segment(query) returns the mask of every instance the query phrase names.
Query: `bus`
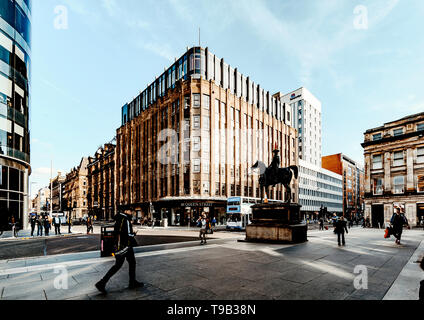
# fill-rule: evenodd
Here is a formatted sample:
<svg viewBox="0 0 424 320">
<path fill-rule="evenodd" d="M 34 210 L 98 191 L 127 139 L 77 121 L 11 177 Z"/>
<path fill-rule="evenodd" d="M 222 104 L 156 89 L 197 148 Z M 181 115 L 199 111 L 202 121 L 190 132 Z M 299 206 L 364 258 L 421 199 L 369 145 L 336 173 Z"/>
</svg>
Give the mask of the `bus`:
<svg viewBox="0 0 424 320">
<path fill-rule="evenodd" d="M 227 200 L 227 221 L 226 230 L 245 230 L 247 225 L 251 224 L 252 218 L 252 211 L 251 207 L 256 204 L 260 203 L 260 199 L 243 197 L 232 197 Z"/>
</svg>

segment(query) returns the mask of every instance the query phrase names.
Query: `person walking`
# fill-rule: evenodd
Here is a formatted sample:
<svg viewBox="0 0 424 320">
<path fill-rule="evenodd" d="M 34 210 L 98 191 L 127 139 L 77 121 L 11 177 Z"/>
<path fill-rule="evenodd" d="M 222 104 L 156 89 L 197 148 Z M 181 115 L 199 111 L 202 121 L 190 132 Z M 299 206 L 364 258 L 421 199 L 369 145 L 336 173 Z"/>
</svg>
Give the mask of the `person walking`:
<svg viewBox="0 0 424 320">
<path fill-rule="evenodd" d="M 91 233 L 95 232 L 94 231 L 93 226 L 93 222 L 91 217 L 90 215 L 87 219 L 87 234 L 89 234 L 91 230 Z"/>
<path fill-rule="evenodd" d="M 408 225 L 408 222 L 406 218 L 401 212 L 400 208 L 396 208 L 396 211 L 392 217 L 391 222 L 393 230 L 393 234 L 396 238 L 395 243 L 399 245 L 401 244 L 401 238 L 403 231 L 403 229 L 404 225 Z"/>
<path fill-rule="evenodd" d="M 67 222 L 68 226 L 68 233 L 70 234 L 73 232 L 71 231 L 72 225 L 72 218 L 70 213 L 68 216 Z"/>
<path fill-rule="evenodd" d="M 43 218 L 40 214 L 40 216 L 38 216 L 36 221 L 37 225 L 37 236 L 43 236 L 43 227 L 44 223 Z"/>
<path fill-rule="evenodd" d="M 340 217 L 335 224 L 335 228 L 334 232 L 337 234 L 338 238 L 338 245 L 341 246 L 341 245 L 345 246 L 345 232 L 348 233 L 347 222 L 346 222 L 344 217 Z"/>
<path fill-rule="evenodd" d="M 200 244 L 202 245 L 207 243 L 206 238 L 207 228 L 208 222 L 206 218 L 206 214 L 202 212 L 202 216 L 197 220 L 198 224 L 200 224 L 200 231 L 199 235 L 201 242 Z"/>
<path fill-rule="evenodd" d="M 44 224 L 45 236 L 47 236 L 48 238 L 50 230 L 51 226 L 49 219 L 48 215 L 47 217 L 46 215 L 44 218 Z"/>
<path fill-rule="evenodd" d="M 321 231 L 322 230 L 323 232 L 324 228 L 324 222 L 323 218 L 320 218 L 319 221 L 319 230 Z"/>
<path fill-rule="evenodd" d="M 30 222 L 31 228 L 31 237 L 35 237 L 34 236 L 35 227 L 37 223 L 36 217 L 37 216 L 33 215 L 32 214 Z"/>
<path fill-rule="evenodd" d="M 336 223 L 339 219 L 339 218 L 336 213 L 334 213 L 332 219 L 332 223 L 334 227 Z"/>
<path fill-rule="evenodd" d="M 106 289 L 106 285 L 113 275 L 114 275 L 120 270 L 126 259 L 129 265 L 129 289 L 136 289 L 144 286 L 144 283 L 136 281 L 136 262 L 133 247 L 137 245 L 135 238 L 136 232 L 133 231 L 133 227 L 131 222 L 132 214 L 130 210 L 124 210 L 126 212 L 117 214 L 115 221 L 114 231 L 116 246 L 116 251 L 115 255 L 116 261 L 115 265 L 111 268 L 101 280 L 94 285 L 101 292 L 105 294 L 107 293 Z"/>
<path fill-rule="evenodd" d="M 55 235 L 61 235 L 60 228 L 61 223 L 60 219 L 58 215 L 56 215 L 53 220 L 53 224 L 55 228 Z"/>
</svg>

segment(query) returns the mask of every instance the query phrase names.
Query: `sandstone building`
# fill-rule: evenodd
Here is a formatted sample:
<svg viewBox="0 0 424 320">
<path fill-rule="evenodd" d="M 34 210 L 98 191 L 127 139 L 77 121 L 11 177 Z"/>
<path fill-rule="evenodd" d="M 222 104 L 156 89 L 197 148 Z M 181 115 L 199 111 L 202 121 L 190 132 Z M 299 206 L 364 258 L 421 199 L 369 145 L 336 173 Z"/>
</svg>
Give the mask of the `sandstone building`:
<svg viewBox="0 0 424 320">
<path fill-rule="evenodd" d="M 88 158 L 84 157 L 81 161 L 78 167 L 74 168 L 66 175 L 66 179 L 64 183 L 63 199 L 62 210 L 67 212 L 74 219 L 78 219 L 84 217 L 88 213 L 87 209 L 88 205 L 87 200 L 87 172 Z"/>
<path fill-rule="evenodd" d="M 374 227 L 379 223 L 386 223 L 392 217 L 395 206 L 404 210 L 411 226 L 416 225 L 424 216 L 424 113 L 419 113 L 383 125 L 366 131 L 363 145 L 365 157 L 365 205 L 366 215 L 371 217 Z"/>
<path fill-rule="evenodd" d="M 115 198 L 114 194 L 115 190 L 115 144 L 109 143 L 98 149 L 94 157 L 89 157 L 87 168 L 88 194 L 87 198 L 88 202 L 88 211 L 90 216 L 96 216 L 98 220 L 112 220 L 116 213 Z"/>
<path fill-rule="evenodd" d="M 122 126 L 117 130 L 116 163 L 116 200 L 118 205 L 125 205 L 141 214 L 165 221 L 170 225 L 186 225 L 204 211 L 224 222 L 227 199 L 232 196 L 239 196 L 259 199 L 258 175 L 252 174 L 250 168 L 259 159 L 267 165 L 271 163 L 273 150 L 276 145 L 280 151 L 281 166 L 298 165 L 298 142 L 297 131 L 290 126 L 291 111 L 285 109 L 285 104 L 247 77 L 210 52 L 208 48 L 195 47 L 190 49 L 135 99 L 122 107 Z M 285 196 L 282 187 L 276 187 L 268 195 L 269 199 L 284 200 Z M 298 201 L 297 181 L 292 185 L 293 201 Z"/>
</svg>

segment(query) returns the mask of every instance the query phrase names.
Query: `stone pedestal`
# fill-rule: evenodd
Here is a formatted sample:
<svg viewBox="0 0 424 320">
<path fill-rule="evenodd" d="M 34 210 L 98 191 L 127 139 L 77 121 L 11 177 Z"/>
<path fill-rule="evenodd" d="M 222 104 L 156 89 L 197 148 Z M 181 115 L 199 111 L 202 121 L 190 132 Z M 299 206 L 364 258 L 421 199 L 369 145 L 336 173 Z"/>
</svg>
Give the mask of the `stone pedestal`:
<svg viewBox="0 0 424 320">
<path fill-rule="evenodd" d="M 246 227 L 246 241 L 251 242 L 293 243 L 301 243 L 307 241 L 307 224 L 300 224 L 300 210 L 301 206 L 297 204 L 292 204 L 278 203 L 276 204 L 259 204 L 252 207 L 253 218 L 252 223 Z"/>
</svg>

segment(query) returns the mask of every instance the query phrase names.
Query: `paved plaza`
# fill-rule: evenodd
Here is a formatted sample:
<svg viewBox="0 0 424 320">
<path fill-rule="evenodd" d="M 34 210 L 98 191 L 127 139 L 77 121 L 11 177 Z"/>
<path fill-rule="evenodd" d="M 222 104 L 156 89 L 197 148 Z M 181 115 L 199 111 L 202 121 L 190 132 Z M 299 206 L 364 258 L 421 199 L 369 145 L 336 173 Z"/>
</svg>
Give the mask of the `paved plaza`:
<svg viewBox="0 0 424 320">
<path fill-rule="evenodd" d="M 114 258 L 99 258 L 99 251 L 0 261 L 0 298 L 6 300 L 14 299 L 59 300 L 71 299 L 84 300 L 114 299 L 135 300 L 302 300 L 306 299 L 321 300 L 372 300 L 395 299 L 418 300 L 419 283 L 424 277 L 424 273 L 416 262 L 424 257 L 424 232 L 419 230 L 408 230 L 404 232 L 403 242 L 401 246 L 383 238 L 383 230 L 353 228 L 347 236 L 347 247 L 338 247 L 335 235 L 330 231 L 310 231 L 308 243 L 293 245 L 277 245 L 240 242 L 245 237 L 240 233 L 216 233 L 206 246 L 200 246 L 198 242 L 186 242 L 136 248 L 137 279 L 145 283 L 145 287 L 137 290 L 128 290 L 128 268 L 127 263 L 107 286 L 108 294 L 103 296 L 93 286 L 114 263 Z M 355 274 L 354 269 L 358 266 L 366 266 L 368 277 L 368 289 L 356 289 L 354 285 Z M 58 276 L 62 276 L 67 271 L 66 283 L 67 289 L 58 288 Z M 197 232 L 176 230 L 168 233 L 192 237 Z M 141 229 L 140 234 L 163 234 L 167 231 Z"/>
</svg>

